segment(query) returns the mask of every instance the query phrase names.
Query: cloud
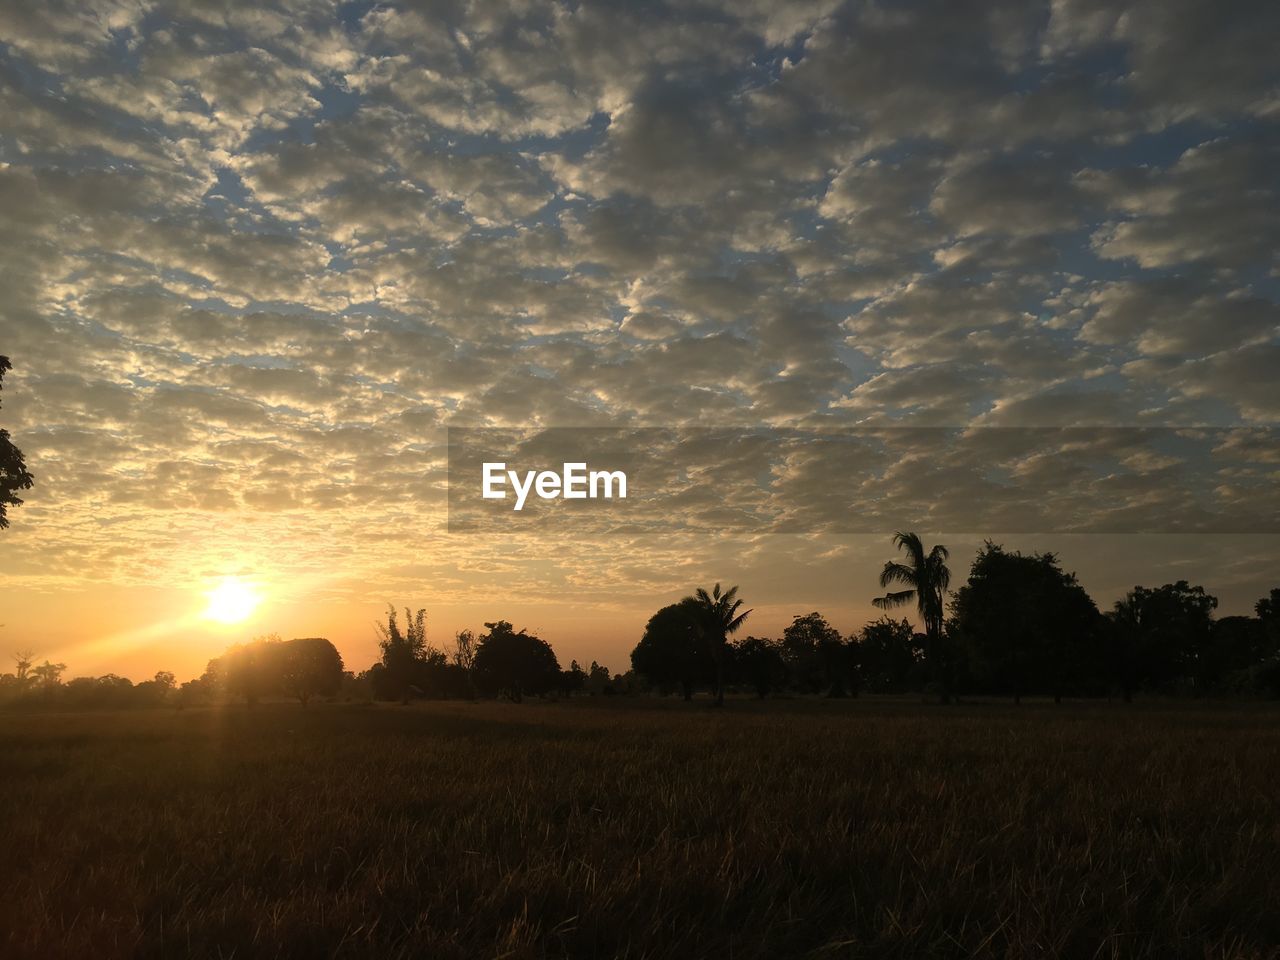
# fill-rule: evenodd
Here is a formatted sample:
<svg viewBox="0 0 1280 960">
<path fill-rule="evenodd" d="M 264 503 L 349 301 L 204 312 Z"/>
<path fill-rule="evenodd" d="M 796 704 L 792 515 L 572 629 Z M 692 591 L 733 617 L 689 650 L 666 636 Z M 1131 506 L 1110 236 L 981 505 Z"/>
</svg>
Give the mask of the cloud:
<svg viewBox="0 0 1280 960">
<path fill-rule="evenodd" d="M 80 568 L 120 582 L 179 581 L 224 563 L 279 562 L 301 577 L 323 574 L 337 524 L 360 578 L 408 585 L 424 569 L 462 591 L 460 570 L 519 569 L 513 590 L 533 594 L 548 566 L 566 584 L 589 559 L 602 583 L 618 581 L 622 552 L 584 543 L 549 561 L 526 543 L 504 552 L 474 542 L 454 558 L 433 539 L 410 566 L 388 530 L 441 536 L 445 427 L 467 424 L 1045 424 L 1271 423 L 1276 419 L 1277 263 L 1275 5 L 1195 2 L 929 2 L 903 6 L 830 2 L 669 5 L 449 2 L 368 7 L 290 0 L 262 5 L 99 1 L 88 4 L 1 4 L 0 141 L 0 342 L 17 366 L 5 392 L 5 418 L 40 479 L 7 542 L 28 584 L 67 582 Z M 671 543 L 624 568 L 643 579 L 698 565 L 675 523 Z M 966 466 L 953 464 L 929 483 L 963 482 Z M 818 496 L 803 470 L 794 496 Z"/>
<path fill-rule="evenodd" d="M 1164 168 L 1141 166 L 1107 171 L 1083 170 L 1078 178 L 1082 185 L 1124 218 L 1107 221 L 1093 236 L 1094 249 L 1109 259 L 1132 259 L 1145 269 L 1200 262 L 1232 272 L 1260 269 L 1276 271 L 1280 232 L 1272 212 L 1279 199 L 1273 173 L 1280 160 L 1280 141 L 1272 134 L 1210 140 L 1187 149 L 1174 163 Z"/>
<path fill-rule="evenodd" d="M 1245 289 L 1226 290 L 1186 277 L 1170 277 L 1143 281 L 1107 282 L 1090 293 L 1086 302 L 1093 314 L 1080 330 L 1083 340 L 1104 344 L 1132 344 L 1140 353 L 1154 356 L 1197 357 L 1220 353 L 1274 337 L 1280 330 L 1280 306 Z"/>
</svg>

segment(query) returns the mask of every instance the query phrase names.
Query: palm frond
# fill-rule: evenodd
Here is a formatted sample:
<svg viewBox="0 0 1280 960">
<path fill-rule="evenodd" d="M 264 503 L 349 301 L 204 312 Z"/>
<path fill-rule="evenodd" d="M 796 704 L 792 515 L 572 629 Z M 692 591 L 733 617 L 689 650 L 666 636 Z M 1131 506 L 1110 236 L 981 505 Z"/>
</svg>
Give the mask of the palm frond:
<svg viewBox="0 0 1280 960">
<path fill-rule="evenodd" d="M 881 588 L 895 582 L 913 585 L 917 585 L 918 579 L 918 574 L 916 570 L 905 564 L 894 561 L 888 561 L 881 573 L 879 580 Z"/>
<path fill-rule="evenodd" d="M 913 589 L 889 593 L 882 597 L 874 598 L 872 602 L 875 607 L 879 609 L 888 609 L 909 603 L 916 597 L 917 591 Z"/>
<path fill-rule="evenodd" d="M 925 557 L 923 544 L 919 536 L 914 533 L 905 533 L 900 531 L 895 534 L 894 541 L 896 547 L 901 550 L 905 550 L 908 556 L 910 566 L 916 569 L 922 568 L 925 563 Z"/>
</svg>

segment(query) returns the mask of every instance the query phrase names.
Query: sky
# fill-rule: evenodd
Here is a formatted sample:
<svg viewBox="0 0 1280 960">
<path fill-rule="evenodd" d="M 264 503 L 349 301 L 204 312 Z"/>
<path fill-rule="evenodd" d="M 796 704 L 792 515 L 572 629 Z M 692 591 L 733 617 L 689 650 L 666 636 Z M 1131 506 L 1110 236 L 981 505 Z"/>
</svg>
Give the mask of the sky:
<svg viewBox="0 0 1280 960">
<path fill-rule="evenodd" d="M 1280 419 L 1280 101 L 1278 4 L 1202 0 L 884 3 L 725 1 L 672 4 L 499 2 L 380 3 L 6 2 L 0 11 L 0 351 L 13 359 L 0 413 L 37 481 L 0 536 L 0 651 L 28 648 L 81 674 L 196 676 L 226 645 L 260 633 L 330 637 L 357 671 L 377 656 L 373 622 L 387 604 L 427 608 L 431 642 L 502 617 L 541 633 L 561 656 L 623 668 L 649 614 L 701 585 L 737 583 L 753 612 L 747 632 L 776 636 L 793 615 L 819 609 L 845 632 L 872 618 L 877 569 L 893 555 L 890 519 L 776 533 L 671 509 L 649 529 L 500 526 L 449 532 L 447 428 L 743 428 L 775 431 L 939 427 L 1226 428 L 1255 447 L 1246 462 L 1201 461 L 1212 495 L 1250 503 L 1280 477 L 1271 431 Z M 1105 610 L 1131 586 L 1188 578 L 1221 597 L 1220 613 L 1244 613 L 1280 579 L 1274 495 L 1245 534 L 1165 532 L 1170 513 L 1129 534 L 1047 520 L 1034 533 L 971 528 L 964 511 L 988 495 L 967 473 L 938 471 L 912 489 L 951 510 L 891 518 L 950 548 L 959 578 L 986 536 L 1018 549 L 1055 550 Z M 224 625 L 203 617 L 206 593 L 233 576 L 262 598 L 248 620 Z M 1168 453 L 1118 452 L 1144 479 L 1129 504 L 1180 488 Z M 1070 478 L 1070 455 L 1005 461 L 1009 477 Z M 710 479 L 696 493 L 733 511 L 737 492 Z M 908 467 L 876 483 L 915 483 Z"/>
</svg>

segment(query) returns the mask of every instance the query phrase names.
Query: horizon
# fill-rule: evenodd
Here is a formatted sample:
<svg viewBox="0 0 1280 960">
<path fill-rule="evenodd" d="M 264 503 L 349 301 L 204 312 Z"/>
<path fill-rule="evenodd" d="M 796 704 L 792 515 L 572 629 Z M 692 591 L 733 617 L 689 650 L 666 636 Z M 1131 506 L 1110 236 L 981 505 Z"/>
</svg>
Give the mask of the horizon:
<svg viewBox="0 0 1280 960">
<path fill-rule="evenodd" d="M 569 619 L 546 615 L 550 601 L 526 606 L 469 604 L 470 615 L 420 597 L 339 606 L 347 625 L 334 630 L 334 618 L 321 610 L 289 618 L 280 612 L 289 608 L 267 593 L 243 619 L 221 624 L 206 617 L 208 598 L 204 592 L 193 597 L 160 588 L 108 589 L 110 597 L 162 595 L 164 603 L 122 604 L 126 609 L 174 609 L 172 620 L 146 623 L 142 628 L 104 627 L 101 634 L 85 643 L 41 648 L 29 643 L 9 643 L 13 651 L 31 649 L 37 661 L 65 662 L 67 677 L 115 674 L 139 683 L 160 670 L 171 670 L 179 682 L 200 677 L 209 661 L 221 655 L 231 646 L 274 633 L 284 638 L 320 636 L 330 640 L 342 656 L 345 669 L 359 673 L 380 658 L 374 624 L 385 619 L 387 605 L 427 609 L 427 642 L 448 651 L 458 630 L 482 630 L 484 623 L 505 619 L 550 643 L 565 669 L 573 659 L 585 666 L 594 660 L 618 674 L 630 669 L 630 652 L 642 635 L 646 620 L 660 608 L 714 582 L 736 584 L 754 612 L 742 634 L 776 639 L 794 617 L 818 611 L 846 637 L 887 613 L 872 607 L 880 567 L 894 554 L 888 538 L 864 534 L 866 559 L 857 564 L 866 587 L 861 602 L 823 603 L 775 599 L 777 593 L 759 589 L 761 579 L 715 575 L 660 594 L 634 614 L 603 612 Z M 1073 572 L 1103 613 L 1135 586 L 1154 587 L 1184 579 L 1220 599 L 1215 618 L 1253 615 L 1255 602 L 1268 594 L 1268 574 L 1219 585 L 1186 565 L 1185 558 L 1146 561 L 1152 576 L 1110 583 L 1088 575 L 1072 558 L 1085 559 L 1096 547 L 1097 534 L 1064 535 L 1056 538 L 1027 534 L 992 538 L 923 537 L 927 543 L 943 543 L 952 551 L 953 590 L 967 578 L 969 562 L 987 538 L 1011 551 L 1056 553 L 1064 571 Z M 841 556 L 807 568 L 804 573 L 821 573 L 832 581 L 815 586 L 798 570 L 791 571 L 789 582 L 805 581 L 810 591 L 799 596 L 822 597 L 825 590 L 836 589 L 849 561 Z M 922 629 L 915 609 L 888 612 Z M 1135 543 L 1131 556 L 1120 561 L 1128 570 L 1145 547 Z M 614 630 L 611 641 L 598 642 L 605 628 Z M 7 641 L 15 636 L 6 623 L 2 630 Z M 184 637 L 182 646 L 174 645 L 174 634 Z"/>
</svg>

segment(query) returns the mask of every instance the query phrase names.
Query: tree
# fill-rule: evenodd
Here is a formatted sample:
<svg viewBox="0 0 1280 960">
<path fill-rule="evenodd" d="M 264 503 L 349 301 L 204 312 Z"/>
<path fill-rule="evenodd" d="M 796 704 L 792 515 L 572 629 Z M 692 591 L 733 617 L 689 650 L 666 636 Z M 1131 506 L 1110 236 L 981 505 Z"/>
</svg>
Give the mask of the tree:
<svg viewBox="0 0 1280 960">
<path fill-rule="evenodd" d="M 1266 673 L 1264 665 L 1275 657 L 1277 650 L 1273 638 L 1269 636 L 1265 624 L 1260 618 L 1244 616 L 1227 616 L 1213 621 L 1208 656 L 1210 662 L 1203 669 L 1204 674 L 1213 676 L 1213 689 L 1214 693 L 1249 694 L 1257 692 L 1258 678 Z"/>
<path fill-rule="evenodd" d="M 1264 624 L 1280 624 L 1280 588 L 1272 588 L 1268 597 L 1260 599 L 1255 603 L 1255 613 Z"/>
<path fill-rule="evenodd" d="M 715 666 L 703 632 L 700 627 L 700 606 L 694 598 L 685 598 L 679 602 L 660 609 L 648 621 L 642 638 L 631 654 L 632 668 L 650 683 L 662 690 L 678 687 L 686 700 L 690 700 L 696 687 L 714 682 Z"/>
<path fill-rule="evenodd" d="M 452 656 L 452 662 L 465 679 L 467 694 L 471 699 L 475 699 L 477 692 L 474 679 L 474 666 L 476 647 L 477 642 L 474 633 L 468 628 L 455 633 L 455 647 Z"/>
<path fill-rule="evenodd" d="M 593 696 L 613 694 L 612 675 L 608 668 L 593 660 L 586 672 L 585 686 L 588 694 Z"/>
<path fill-rule="evenodd" d="M 908 620 L 897 621 L 885 616 L 864 626 L 856 642 L 860 671 L 867 688 L 873 692 L 882 693 L 889 692 L 900 693 L 912 687 L 924 659 L 923 635 L 916 633 Z"/>
<path fill-rule="evenodd" d="M 16 683 L 20 689 L 25 689 L 31 681 L 30 672 L 33 665 L 33 652 L 30 648 L 18 651 L 13 654 L 13 659 L 15 663 Z"/>
<path fill-rule="evenodd" d="M 720 584 L 716 583 L 711 594 L 700 586 L 690 598 L 696 602 L 698 613 L 698 625 L 708 644 L 715 667 L 716 706 L 723 706 L 725 665 L 728 653 L 727 644 L 728 637 L 739 629 L 752 611 L 738 612 L 744 602 L 737 597 L 738 587 L 734 586 L 722 593 Z"/>
<path fill-rule="evenodd" d="M 779 642 L 771 640 L 749 636 L 733 645 L 733 660 L 738 675 L 755 690 L 758 697 L 762 699 L 783 687 L 788 677 L 788 669 Z"/>
<path fill-rule="evenodd" d="M 559 663 L 550 645 L 523 629 L 516 633 L 509 621 L 485 622 L 488 632 L 481 637 L 475 656 L 474 666 L 478 682 L 491 694 L 505 694 L 518 703 L 525 694 L 540 694 L 555 689 L 560 679 Z"/>
<path fill-rule="evenodd" d="M 171 697 L 176 685 L 176 680 L 173 672 L 160 670 L 154 675 L 153 679 L 142 682 L 133 687 L 133 694 L 132 701 L 135 705 L 152 706 L 161 704 Z"/>
<path fill-rule="evenodd" d="M 203 705 L 213 702 L 216 695 L 216 688 L 210 681 L 210 675 L 207 670 L 205 674 L 200 677 L 184 682 L 177 690 L 177 705 L 180 710 L 188 706 Z"/>
<path fill-rule="evenodd" d="M 829 697 L 845 697 L 849 691 L 853 664 L 852 651 L 836 629 L 817 611 L 804 615 L 796 615 L 790 625 L 783 630 L 782 651 L 792 675 L 803 689 L 814 694 L 824 689 Z"/>
<path fill-rule="evenodd" d="M 1272 588 L 1268 597 L 1259 599 L 1255 605 L 1255 612 L 1267 635 L 1273 651 L 1280 651 L 1280 588 Z"/>
<path fill-rule="evenodd" d="M 1250 688 L 1274 698 L 1280 698 L 1280 588 L 1272 588 L 1267 597 L 1259 599 L 1254 606 L 1263 640 L 1263 648 L 1258 660 L 1250 669 L 1251 677 Z"/>
<path fill-rule="evenodd" d="M 951 606 L 953 631 L 969 655 L 970 669 L 990 691 L 1011 693 L 1017 703 L 1026 692 L 1050 692 L 1057 703 L 1065 693 L 1097 675 L 1097 640 L 1100 615 L 1094 603 L 1072 574 L 1062 571 L 1053 553 L 1023 555 L 987 541 L 973 562 L 968 582 L 957 591 Z"/>
<path fill-rule="evenodd" d="M 907 589 L 891 592 L 872 600 L 875 607 L 887 610 L 914 602 L 925 629 L 926 641 L 926 658 L 934 683 L 944 704 L 950 700 L 949 682 L 942 647 L 942 632 L 946 594 L 949 586 L 950 572 L 946 564 L 950 553 L 944 545 L 936 545 L 926 554 L 921 540 L 917 534 L 896 532 L 893 541 L 898 549 L 906 552 L 908 562 L 888 561 L 879 576 L 880 587 L 885 588 L 892 584 L 902 584 Z"/>
<path fill-rule="evenodd" d="M 587 676 L 575 658 L 567 670 L 562 671 L 560 681 L 560 692 L 567 697 L 571 697 L 574 693 L 582 690 L 586 684 Z"/>
<path fill-rule="evenodd" d="M 67 669 L 64 663 L 54 663 L 47 660 L 31 669 L 31 676 L 44 693 L 51 694 L 61 683 L 61 675 Z"/>
<path fill-rule="evenodd" d="M 344 666 L 340 654 L 329 640 L 322 638 L 296 638 L 285 643 L 280 655 L 281 675 L 281 685 L 284 691 L 297 698 L 304 707 L 315 696 L 336 694 L 342 685 Z"/>
<path fill-rule="evenodd" d="M 381 678 L 392 697 L 407 705 L 416 674 L 418 662 L 423 659 L 427 651 L 426 636 L 426 609 L 420 609 L 413 615 L 406 606 L 405 611 L 406 624 L 404 631 L 400 629 L 394 605 L 388 604 L 387 624 L 374 623 L 382 654 L 382 665 L 385 671 Z"/>
<path fill-rule="evenodd" d="M 34 485 L 34 476 L 27 470 L 22 451 L 12 443 L 8 430 L 0 429 L 0 529 L 8 528 L 9 524 L 7 513 L 8 508 L 20 506 L 24 502 L 16 493 L 30 488 Z M 0 389 L 2 389 L 4 374 L 13 367 L 7 356 L 0 355 Z"/>
<path fill-rule="evenodd" d="M 1189 684 L 1196 694 L 1203 694 L 1211 681 L 1216 659 L 1210 653 L 1213 626 L 1212 613 L 1218 603 L 1217 598 L 1206 593 L 1202 586 L 1191 586 L 1185 579 L 1153 589 L 1137 586 L 1118 602 L 1109 615 L 1113 671 L 1127 702 L 1136 690 L 1144 686 L 1167 689 Z"/>
<path fill-rule="evenodd" d="M 219 690 L 228 697 L 243 697 L 248 706 L 255 706 L 261 697 L 279 692 L 280 676 L 278 665 L 278 650 L 283 641 L 277 633 L 255 637 L 250 643 L 233 645 L 220 657 L 209 661 L 203 678 L 209 689 Z"/>
</svg>

